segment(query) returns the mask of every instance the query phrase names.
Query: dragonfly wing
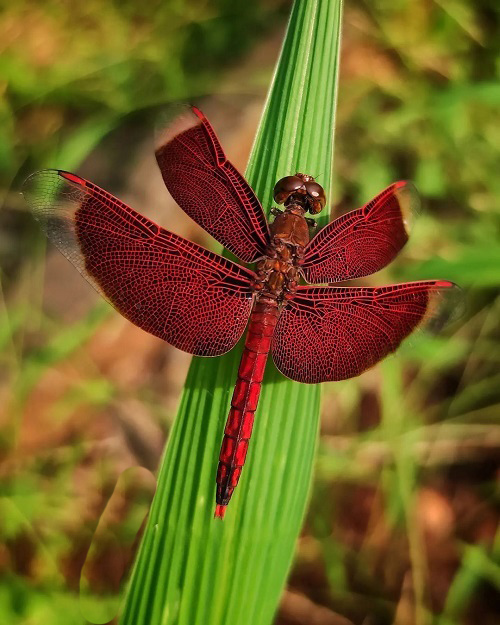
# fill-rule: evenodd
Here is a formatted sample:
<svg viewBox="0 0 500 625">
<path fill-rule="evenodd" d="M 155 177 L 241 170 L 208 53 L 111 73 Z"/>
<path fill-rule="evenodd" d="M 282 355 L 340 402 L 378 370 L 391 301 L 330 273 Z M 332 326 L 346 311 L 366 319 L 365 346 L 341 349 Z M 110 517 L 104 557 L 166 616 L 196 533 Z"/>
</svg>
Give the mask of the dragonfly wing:
<svg viewBox="0 0 500 625">
<path fill-rule="evenodd" d="M 304 383 L 314 383 L 345 379 L 359 375 L 395 350 L 406 337 L 419 326 L 432 320 L 435 324 L 443 324 L 455 307 L 459 290 L 453 283 L 446 281 L 422 281 L 374 288 L 364 287 L 324 287 L 300 286 L 295 296 L 282 311 L 275 330 L 272 347 L 273 359 L 278 369 L 289 378 Z"/>
<path fill-rule="evenodd" d="M 182 209 L 218 241 L 245 262 L 252 262 L 263 255 L 269 242 L 269 230 L 260 202 L 244 178 L 227 159 L 212 127 L 204 115 L 193 106 L 177 119 L 162 135 L 155 155 L 164 181 L 170 193 Z"/>
<path fill-rule="evenodd" d="M 236 264 L 156 225 L 99 187 L 73 174 L 56 170 L 44 170 L 30 176 L 23 187 L 24 196 L 48 237 L 102 295 L 123 315 L 139 327 L 187 352 L 202 356 L 216 356 L 230 350 L 241 336 L 251 310 L 253 295 L 250 285 L 255 276 L 251 271 Z"/>
<path fill-rule="evenodd" d="M 391 262 L 408 240 L 408 227 L 411 215 L 418 211 L 419 203 L 417 191 L 411 183 L 402 181 L 391 185 L 362 208 L 352 211 L 338 218 L 325 227 L 313 238 L 305 249 L 303 271 L 306 280 L 313 283 L 330 282 L 338 282 L 373 274 Z"/>
</svg>

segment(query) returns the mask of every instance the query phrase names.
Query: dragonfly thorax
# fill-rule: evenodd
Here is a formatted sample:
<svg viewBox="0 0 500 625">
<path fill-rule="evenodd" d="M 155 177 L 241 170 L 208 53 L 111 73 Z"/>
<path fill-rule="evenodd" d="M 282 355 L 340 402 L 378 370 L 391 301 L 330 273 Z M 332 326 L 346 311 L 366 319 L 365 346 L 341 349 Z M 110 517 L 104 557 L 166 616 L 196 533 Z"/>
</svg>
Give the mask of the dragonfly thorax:
<svg viewBox="0 0 500 625">
<path fill-rule="evenodd" d="M 302 263 L 304 249 L 309 241 L 309 229 L 307 221 L 304 215 L 304 210 L 299 207 L 290 206 L 290 209 L 279 213 L 270 227 L 271 242 L 266 251 L 266 255 L 256 263 L 256 270 L 258 278 L 255 285 L 255 290 L 262 295 L 273 298 L 281 303 L 293 296 L 296 290 L 300 276 L 299 269 Z"/>
</svg>

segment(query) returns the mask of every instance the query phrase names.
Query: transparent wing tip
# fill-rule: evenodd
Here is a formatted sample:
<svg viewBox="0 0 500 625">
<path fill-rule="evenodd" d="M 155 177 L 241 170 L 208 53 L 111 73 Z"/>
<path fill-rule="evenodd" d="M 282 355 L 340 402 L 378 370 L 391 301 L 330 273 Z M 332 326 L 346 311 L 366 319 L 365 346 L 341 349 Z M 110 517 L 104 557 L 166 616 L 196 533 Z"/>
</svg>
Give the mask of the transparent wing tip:
<svg viewBox="0 0 500 625">
<path fill-rule="evenodd" d="M 394 183 L 394 194 L 398 201 L 406 230 L 409 231 L 411 228 L 415 219 L 419 214 L 421 210 L 421 203 L 419 194 L 414 184 L 411 181 L 403 180 Z"/>
<path fill-rule="evenodd" d="M 53 169 L 48 169 L 35 172 L 28 177 L 24 182 L 22 186 L 21 191 L 27 203 L 37 219 L 49 208 L 53 205 L 55 200 L 62 194 L 65 184 L 64 178 L 61 177 L 59 170 Z"/>
<path fill-rule="evenodd" d="M 178 135 L 201 123 L 204 116 L 199 109 L 192 105 L 184 103 L 177 103 L 169 106 L 167 110 L 156 120 L 154 133 L 155 137 L 155 153 L 161 152 L 162 148 Z"/>
<path fill-rule="evenodd" d="M 430 304 L 428 319 L 426 324 L 426 329 L 433 333 L 437 333 L 447 326 L 455 322 L 463 316 L 466 310 L 464 292 L 458 285 L 450 281 L 441 280 L 435 282 Z"/>
</svg>

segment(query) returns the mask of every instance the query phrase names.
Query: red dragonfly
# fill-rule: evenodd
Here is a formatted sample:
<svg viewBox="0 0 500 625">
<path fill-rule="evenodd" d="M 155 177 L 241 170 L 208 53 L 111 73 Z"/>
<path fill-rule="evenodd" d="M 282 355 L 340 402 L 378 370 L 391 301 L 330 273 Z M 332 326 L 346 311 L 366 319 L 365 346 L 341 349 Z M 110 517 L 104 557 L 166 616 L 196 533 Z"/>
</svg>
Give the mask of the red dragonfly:
<svg viewBox="0 0 500 625">
<path fill-rule="evenodd" d="M 309 231 L 316 223 L 304 213 L 318 214 L 325 205 L 325 192 L 312 176 L 297 173 L 277 181 L 273 199 L 285 209 L 271 209 L 275 219 L 269 225 L 254 191 L 226 157 L 210 122 L 194 107 L 170 125 L 155 153 L 166 187 L 182 209 L 218 241 L 245 263 L 255 263 L 254 271 L 225 258 L 156 225 L 98 186 L 72 173 L 59 170 L 43 170 L 28 177 L 22 193 L 48 237 L 104 297 L 131 322 L 180 349 L 198 356 L 219 356 L 233 348 L 249 324 L 221 449 L 216 480 L 216 517 L 223 517 L 244 465 L 269 351 L 278 369 L 290 379 L 304 383 L 316 383 L 355 377 L 395 350 L 413 330 L 442 311 L 443 296 L 452 292 L 454 283 L 443 280 L 422 281 L 379 287 L 310 286 L 298 282 L 335 283 L 372 274 L 390 263 L 408 240 L 406 221 L 418 200 L 414 187 L 409 182 L 394 183 L 361 208 L 337 218 L 310 239 Z"/>
</svg>

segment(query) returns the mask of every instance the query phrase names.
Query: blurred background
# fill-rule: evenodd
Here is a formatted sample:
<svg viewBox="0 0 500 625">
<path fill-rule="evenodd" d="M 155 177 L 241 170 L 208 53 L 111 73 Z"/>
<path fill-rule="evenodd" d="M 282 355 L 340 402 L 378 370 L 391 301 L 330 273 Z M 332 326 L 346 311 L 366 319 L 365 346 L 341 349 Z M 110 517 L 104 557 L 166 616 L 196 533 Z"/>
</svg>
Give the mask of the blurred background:
<svg viewBox="0 0 500 625">
<path fill-rule="evenodd" d="M 51 166 L 78 171 L 175 232 L 209 246 L 204 234 L 167 196 L 153 157 L 153 130 L 172 101 L 198 102 L 212 122 L 231 161 L 244 170 L 291 6 L 289 1 L 172 0 L 168 1 L 3 1 L 0 19 L 0 253 L 2 292 L 0 317 L 0 624 L 23 625 L 84 623 L 78 600 L 82 566 L 93 587 L 112 595 L 135 549 L 134 538 L 151 495 L 151 485 L 137 466 L 155 472 L 173 420 L 191 357 L 134 327 L 111 309 L 43 237 L 18 192 L 24 178 L 35 169 Z M 396 355 L 356 379 L 324 386 L 322 429 L 310 507 L 275 625 L 492 624 L 499 623 L 498 488 L 500 437 L 500 247 L 499 104 L 500 7 L 496 0 L 349 0 L 345 8 L 332 198 L 338 213 L 360 206 L 395 179 L 413 179 L 424 203 L 406 248 L 392 266 L 362 282 L 373 285 L 413 279 L 450 279 L 462 285 L 465 303 L 461 315 L 438 335 L 421 334 L 407 342 Z M 104 512 L 111 530 L 87 558 L 94 533 Z M 130 479 L 116 483 L 126 469 Z"/>
</svg>

